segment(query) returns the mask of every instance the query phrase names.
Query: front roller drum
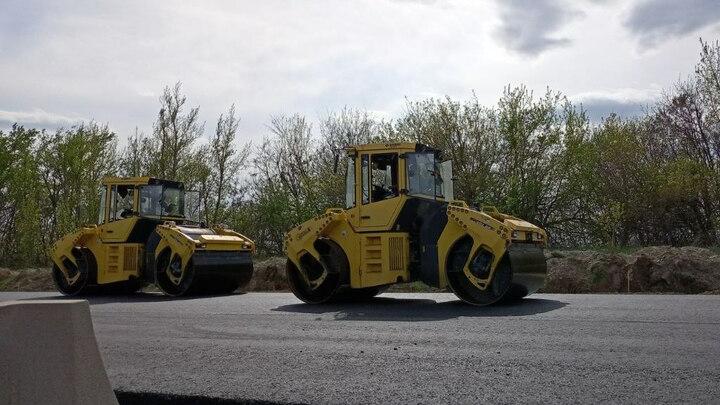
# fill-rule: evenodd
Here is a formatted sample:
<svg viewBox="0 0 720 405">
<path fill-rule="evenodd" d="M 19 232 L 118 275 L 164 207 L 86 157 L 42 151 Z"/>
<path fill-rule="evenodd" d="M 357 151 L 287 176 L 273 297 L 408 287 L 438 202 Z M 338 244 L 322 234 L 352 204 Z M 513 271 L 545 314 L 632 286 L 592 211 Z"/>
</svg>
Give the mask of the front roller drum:
<svg viewBox="0 0 720 405">
<path fill-rule="evenodd" d="M 157 287 L 165 294 L 171 296 L 180 296 L 189 292 L 195 273 L 192 259 L 183 270 L 182 260 L 179 255 L 174 253 L 169 249 L 165 249 L 158 257 L 156 261 L 154 280 Z"/>
<path fill-rule="evenodd" d="M 195 274 L 193 282 L 191 286 L 191 291 L 198 294 L 229 294 L 248 285 L 253 275 L 254 270 L 250 251 L 202 251 L 194 253 L 192 260 Z"/>
<path fill-rule="evenodd" d="M 166 294 L 172 296 L 179 296 L 189 294 L 228 294 L 248 284 L 253 275 L 253 266 L 250 252 L 244 251 L 196 251 L 183 271 L 180 257 L 168 251 L 161 254 L 157 261 L 156 274 L 156 285 Z"/>
<path fill-rule="evenodd" d="M 489 284 L 481 288 L 473 282 L 464 270 L 464 264 L 469 254 L 470 247 L 461 245 L 455 249 L 448 263 L 448 283 L 453 291 L 461 300 L 474 305 L 489 305 L 501 300 L 508 301 L 519 299 L 536 291 L 543 286 L 547 268 L 544 254 L 541 246 L 528 244 L 513 244 L 508 249 L 498 265 Z"/>
<path fill-rule="evenodd" d="M 516 300 L 524 297 L 537 291 L 543 287 L 547 273 L 547 264 L 543 249 L 539 245 L 529 244 L 512 244 L 507 252 L 512 270 L 512 282 L 510 287 L 502 300 Z"/>
</svg>

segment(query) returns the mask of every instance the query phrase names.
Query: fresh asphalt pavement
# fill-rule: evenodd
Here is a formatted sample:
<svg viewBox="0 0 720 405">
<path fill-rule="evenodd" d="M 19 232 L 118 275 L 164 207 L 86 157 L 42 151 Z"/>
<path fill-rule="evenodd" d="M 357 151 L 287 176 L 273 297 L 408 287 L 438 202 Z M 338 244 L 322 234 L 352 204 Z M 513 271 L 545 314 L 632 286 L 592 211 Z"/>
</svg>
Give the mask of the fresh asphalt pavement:
<svg viewBox="0 0 720 405">
<path fill-rule="evenodd" d="M 287 293 L 251 293 L 217 297 L 172 299 L 150 294 L 89 298 L 96 335 L 112 385 L 117 392 L 167 394 L 277 403 L 593 403 L 600 402 L 651 403 L 663 402 L 716 403 L 720 400 L 720 295 L 563 295 L 537 294 L 514 305 L 471 307 L 458 302 L 452 294 L 385 294 L 367 303 L 309 306 Z M 0 300 L 49 298 L 55 293 L 0 293 Z"/>
</svg>

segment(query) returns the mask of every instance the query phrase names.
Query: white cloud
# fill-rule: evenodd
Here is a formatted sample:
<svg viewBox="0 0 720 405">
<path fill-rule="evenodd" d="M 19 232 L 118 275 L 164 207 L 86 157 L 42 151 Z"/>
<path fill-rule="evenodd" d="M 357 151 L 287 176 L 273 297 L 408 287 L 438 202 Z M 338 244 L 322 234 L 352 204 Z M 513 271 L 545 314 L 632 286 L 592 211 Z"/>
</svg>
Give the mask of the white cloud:
<svg viewBox="0 0 720 405">
<path fill-rule="evenodd" d="M 82 117 L 76 116 L 67 116 L 45 111 L 41 109 L 35 109 L 31 111 L 8 111 L 0 110 L 0 124 L 6 124 L 3 126 L 8 126 L 16 123 L 27 126 L 50 127 L 68 127 L 87 120 Z"/>
</svg>

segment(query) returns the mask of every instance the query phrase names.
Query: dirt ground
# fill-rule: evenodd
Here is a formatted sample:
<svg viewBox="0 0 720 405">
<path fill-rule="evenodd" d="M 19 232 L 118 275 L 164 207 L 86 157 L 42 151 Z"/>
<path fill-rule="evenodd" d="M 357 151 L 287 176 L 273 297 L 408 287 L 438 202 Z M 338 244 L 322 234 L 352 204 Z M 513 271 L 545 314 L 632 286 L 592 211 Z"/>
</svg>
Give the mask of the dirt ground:
<svg viewBox="0 0 720 405">
<path fill-rule="evenodd" d="M 548 251 L 546 255 L 548 262 L 548 276 L 542 292 L 555 293 L 678 293 L 697 294 L 701 293 L 720 294 L 720 254 L 708 249 L 693 247 L 675 247 L 659 246 L 643 248 L 632 253 L 612 253 L 582 250 L 570 251 Z M 54 291 L 50 269 L 34 268 L 16 270 L 0 269 L 0 291 Z M 244 290 L 248 291 L 288 291 L 285 275 L 285 259 L 280 256 L 256 261 L 253 279 Z M 397 292 L 434 292 L 441 291 L 417 282 L 392 286 L 388 291 Z"/>
</svg>

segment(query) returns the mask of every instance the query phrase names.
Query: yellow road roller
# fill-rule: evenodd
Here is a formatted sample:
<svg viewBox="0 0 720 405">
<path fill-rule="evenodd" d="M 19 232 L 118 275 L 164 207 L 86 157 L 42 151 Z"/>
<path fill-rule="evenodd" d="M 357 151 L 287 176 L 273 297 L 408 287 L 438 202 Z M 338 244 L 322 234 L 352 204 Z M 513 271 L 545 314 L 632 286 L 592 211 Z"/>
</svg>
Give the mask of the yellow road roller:
<svg viewBox="0 0 720 405">
<path fill-rule="evenodd" d="M 287 277 L 293 293 L 304 302 L 314 304 L 341 299 L 362 299 L 375 296 L 394 283 L 421 281 L 430 286 L 441 288 L 449 287 L 461 300 L 474 305 L 487 305 L 502 300 L 518 299 L 534 292 L 543 286 L 547 270 L 544 252 L 547 242 L 546 232 L 537 226 L 489 207 L 477 210 L 453 198 L 452 162 L 443 160 L 442 151 L 417 143 L 361 144 L 347 148 L 346 209 L 328 209 L 325 213 L 303 223 L 287 232 L 284 239 L 284 250 L 287 256 Z"/>
<path fill-rule="evenodd" d="M 199 196 L 197 192 L 185 190 L 184 183 L 149 177 L 108 177 L 103 179 L 99 195 L 100 204 L 97 224 L 86 226 L 62 238 L 54 244 L 51 255 L 53 265 L 52 274 L 57 289 L 66 296 L 92 292 L 105 292 L 124 293 L 135 292 L 146 284 L 155 284 L 164 294 L 178 296 L 190 293 L 207 294 L 229 293 L 247 284 L 253 275 L 252 254 L 255 250 L 254 242 L 240 233 L 221 227 L 204 227 L 199 220 Z"/>
</svg>

